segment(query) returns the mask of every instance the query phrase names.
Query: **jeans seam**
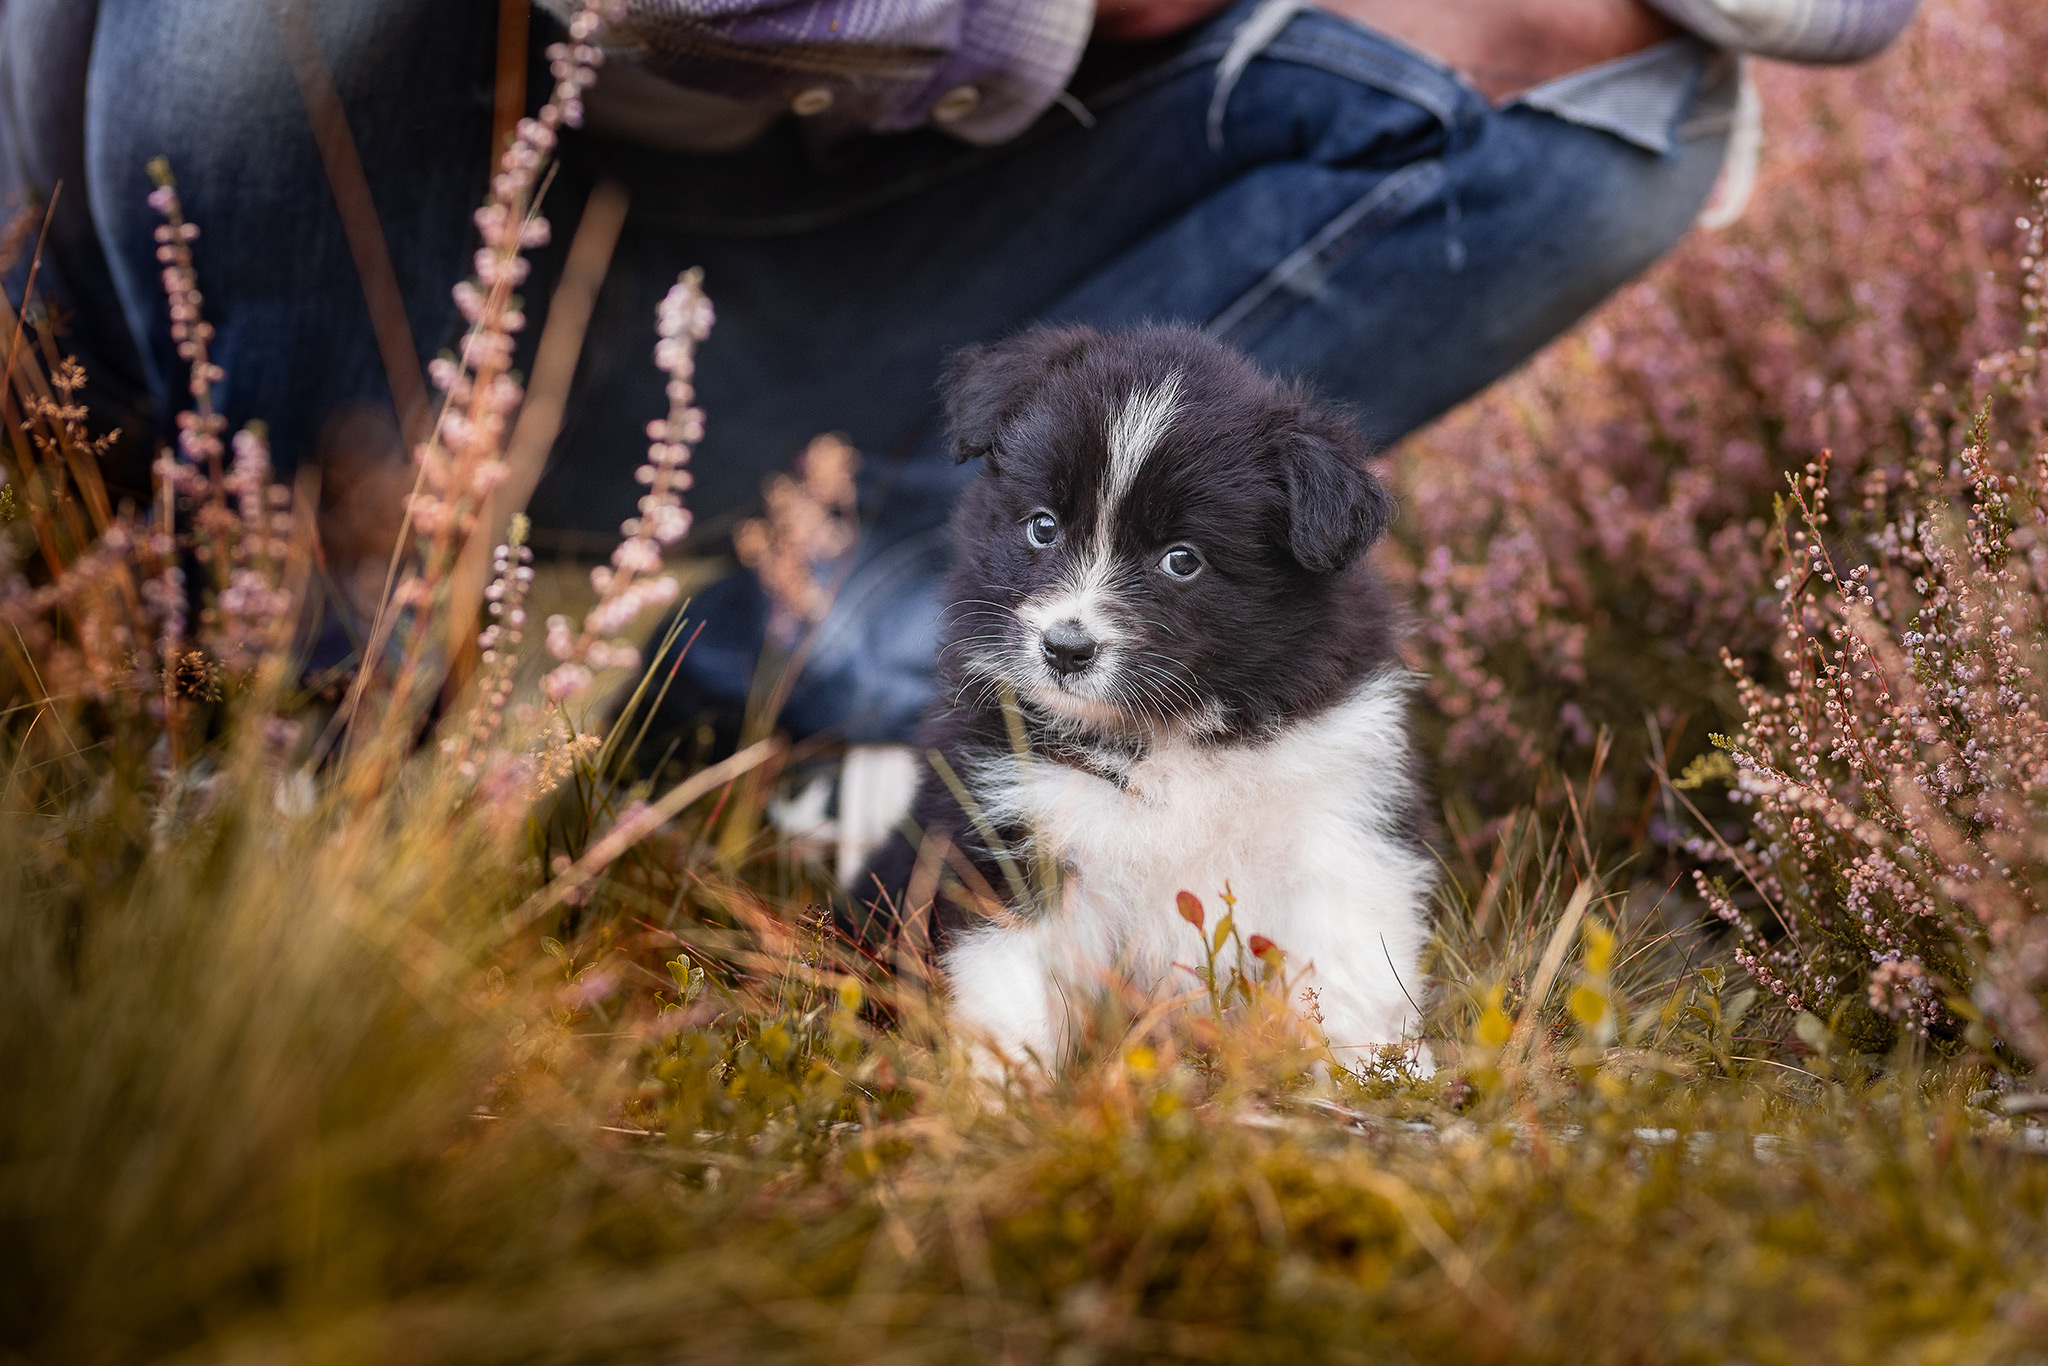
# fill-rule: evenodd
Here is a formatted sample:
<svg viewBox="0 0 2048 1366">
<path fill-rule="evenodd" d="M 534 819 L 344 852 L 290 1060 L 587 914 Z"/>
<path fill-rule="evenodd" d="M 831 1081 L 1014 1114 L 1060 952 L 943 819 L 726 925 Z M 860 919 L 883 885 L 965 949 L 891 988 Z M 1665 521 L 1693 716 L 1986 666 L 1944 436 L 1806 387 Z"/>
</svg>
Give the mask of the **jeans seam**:
<svg viewBox="0 0 2048 1366">
<path fill-rule="evenodd" d="M 1249 65 L 1267 50 L 1303 10 L 1309 7 L 1310 0 L 1262 0 L 1258 7 L 1240 24 L 1216 66 L 1212 96 L 1205 115 L 1206 140 L 1212 152 L 1220 154 L 1225 150 L 1223 127 L 1230 98 Z"/>
<path fill-rule="evenodd" d="M 1475 137 L 1492 107 L 1453 72 L 1424 55 L 1359 23 L 1310 6 L 1294 12 L 1293 17 L 1311 16 L 1311 23 L 1284 23 L 1262 47 L 1259 57 L 1313 67 L 1404 101 L 1432 116 L 1444 135 L 1443 159 L 1454 157 Z M 1443 204 L 1445 265 L 1453 272 L 1462 270 L 1468 255 L 1462 232 L 1462 204 L 1455 184 L 1450 185 Z"/>
<path fill-rule="evenodd" d="M 1291 32 L 1276 40 L 1262 55 L 1268 59 L 1313 67 L 1415 103 L 1440 121 L 1448 135 L 1457 137 L 1483 118 L 1483 108 L 1460 109 L 1469 104 L 1454 77 L 1422 65 L 1417 59 L 1380 51 L 1368 45 L 1344 44 L 1312 31 L 1306 34 Z"/>
<path fill-rule="evenodd" d="M 1443 160 L 1434 158 L 1406 165 L 1382 178 L 1370 191 L 1322 226 L 1308 241 L 1291 252 L 1256 283 L 1206 324 L 1203 331 L 1221 340 L 1243 332 L 1279 311 L 1287 294 L 1305 297 L 1300 284 L 1315 275 L 1326 275 L 1334 264 L 1353 252 L 1370 233 L 1405 216 L 1447 178 Z"/>
</svg>

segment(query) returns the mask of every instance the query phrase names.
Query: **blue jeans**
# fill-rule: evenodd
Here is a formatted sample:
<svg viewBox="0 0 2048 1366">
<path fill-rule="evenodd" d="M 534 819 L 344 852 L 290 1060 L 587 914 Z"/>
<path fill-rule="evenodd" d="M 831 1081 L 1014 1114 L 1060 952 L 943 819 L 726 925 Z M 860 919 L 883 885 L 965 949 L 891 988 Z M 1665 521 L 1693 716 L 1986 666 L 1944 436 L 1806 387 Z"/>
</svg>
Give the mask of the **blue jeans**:
<svg viewBox="0 0 2048 1366">
<path fill-rule="evenodd" d="M 538 528 L 597 548 L 633 510 L 646 421 L 666 407 L 650 354 L 654 305 L 682 267 L 701 265 L 719 316 L 698 376 L 710 429 L 696 457 L 692 502 L 708 538 L 755 502 L 760 482 L 820 431 L 843 430 L 863 452 L 863 543 L 783 715 L 792 730 L 866 740 L 904 738 L 927 697 L 947 515 L 963 480 L 935 423 L 934 380 L 947 351 L 1044 319 L 1111 327 L 1150 319 L 1187 321 L 1346 402 L 1383 442 L 1413 430 L 1511 369 L 1676 242 L 1709 192 L 1726 145 L 1718 130 L 1683 139 L 1665 156 L 1525 106 L 1492 107 L 1458 76 L 1400 43 L 1317 9 L 1296 13 L 1223 90 L 1217 68 L 1257 0 L 1245 0 L 1187 35 L 1138 49 L 1091 49 L 1071 88 L 1084 113 L 1058 105 L 1015 141 L 979 149 L 924 130 L 816 150 L 789 119 L 746 149 L 718 155 L 671 154 L 590 135 L 570 138 L 548 206 L 558 245 L 540 254 L 528 297 L 544 301 L 583 198 L 601 178 L 623 182 L 633 204 L 586 343 L 563 435 L 530 509 Z M 74 297 L 76 341 L 116 388 L 163 416 L 181 392 L 152 260 L 145 160 L 168 154 L 203 235 L 197 249 L 231 421 L 266 418 L 285 463 L 313 452 L 329 415 L 355 401 L 389 402 L 363 296 L 267 0 L 99 0 L 96 28 L 83 0 L 0 0 L 0 99 L 20 107 L 26 85 L 45 117 L 0 134 L 0 173 L 16 185 L 71 169 L 85 187 L 47 278 Z M 428 356 L 457 335 L 447 287 L 465 271 L 487 151 L 496 3 L 375 0 L 328 6 L 300 2 L 319 30 L 383 221 L 415 338 Z M 743 573 L 722 580 L 687 608 L 705 626 L 685 659 L 670 721 L 746 695 L 767 620 L 759 588 Z M 84 61 L 69 85 L 20 50 L 39 43 Z M 86 116 L 75 148 L 46 110 L 68 99 Z M 1732 90 L 1700 91 L 1688 118 Z"/>
</svg>

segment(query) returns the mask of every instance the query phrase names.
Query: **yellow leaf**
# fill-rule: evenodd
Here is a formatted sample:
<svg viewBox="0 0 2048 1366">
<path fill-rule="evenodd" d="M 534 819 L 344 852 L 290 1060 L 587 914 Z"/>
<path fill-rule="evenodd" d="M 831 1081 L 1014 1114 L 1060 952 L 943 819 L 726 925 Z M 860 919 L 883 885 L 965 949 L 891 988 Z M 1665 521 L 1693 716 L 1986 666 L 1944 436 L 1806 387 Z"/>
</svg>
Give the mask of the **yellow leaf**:
<svg viewBox="0 0 2048 1366">
<path fill-rule="evenodd" d="M 1586 969 L 1591 975 L 1604 977 L 1610 969 L 1618 937 L 1603 923 L 1590 918 L 1584 922 L 1583 933 L 1587 942 L 1586 951 Z"/>
<path fill-rule="evenodd" d="M 1569 1009 L 1574 1018 L 1587 1028 L 1596 1024 L 1606 1015 L 1607 1003 L 1605 996 L 1590 987 L 1582 985 L 1574 989 L 1569 999 Z"/>
<path fill-rule="evenodd" d="M 1490 988 L 1487 994 L 1485 1007 L 1475 1027 L 1475 1039 L 1482 1045 L 1495 1048 L 1505 1045 L 1510 1035 L 1512 1026 L 1503 1009 L 1504 987 L 1497 984 Z"/>
</svg>

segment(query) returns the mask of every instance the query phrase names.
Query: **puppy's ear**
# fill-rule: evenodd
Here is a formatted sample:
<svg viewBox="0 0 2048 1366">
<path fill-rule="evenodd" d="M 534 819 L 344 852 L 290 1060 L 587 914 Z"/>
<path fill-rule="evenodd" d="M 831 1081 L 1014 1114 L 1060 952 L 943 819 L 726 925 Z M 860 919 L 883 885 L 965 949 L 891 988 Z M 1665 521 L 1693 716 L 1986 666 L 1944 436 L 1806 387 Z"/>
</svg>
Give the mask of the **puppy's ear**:
<svg viewBox="0 0 2048 1366">
<path fill-rule="evenodd" d="M 1385 531 L 1397 511 L 1394 498 L 1364 464 L 1366 449 L 1361 441 L 1344 428 L 1313 423 L 1289 434 L 1285 450 L 1290 522 L 1290 547 L 1296 560 L 1312 572 L 1331 573 L 1347 567 Z"/>
<path fill-rule="evenodd" d="M 990 454 L 1006 421 L 1022 406 L 1048 375 L 1077 363 L 1100 334 L 1083 327 L 1058 328 L 1038 327 L 991 344 L 970 346 L 954 354 L 948 361 L 941 382 L 943 404 L 957 464 Z"/>
</svg>

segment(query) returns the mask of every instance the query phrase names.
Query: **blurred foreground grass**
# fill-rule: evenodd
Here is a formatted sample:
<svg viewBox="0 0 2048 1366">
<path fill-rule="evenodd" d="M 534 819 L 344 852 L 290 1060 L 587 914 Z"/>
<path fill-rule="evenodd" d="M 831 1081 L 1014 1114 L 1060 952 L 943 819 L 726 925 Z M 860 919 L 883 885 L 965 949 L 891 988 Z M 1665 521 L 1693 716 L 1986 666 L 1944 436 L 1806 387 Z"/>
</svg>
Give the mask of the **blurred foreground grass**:
<svg viewBox="0 0 2048 1366">
<path fill-rule="evenodd" d="M 1466 906 L 1444 933 L 1472 991 L 1448 990 L 1433 1014 L 1444 1071 L 1316 1082 L 1307 1057 L 1247 1009 L 1224 1021 L 1105 1013 L 1101 1036 L 1071 1075 L 998 1101 L 966 1075 L 925 1005 L 899 994 L 897 1029 L 866 1024 L 859 980 L 836 972 L 821 936 L 759 904 L 716 861 L 702 815 L 664 836 L 664 855 L 618 872 L 567 923 L 507 919 L 532 880 L 507 833 L 402 790 L 361 812 L 328 800 L 299 811 L 256 771 L 225 767 L 206 813 L 174 832 L 147 829 L 142 806 L 59 826 L 11 808 L 0 822 L 0 1153 L 9 1273 L 0 1286 L 7 1347 L 32 1361 L 420 1362 L 786 1360 L 2026 1361 L 2048 1333 L 2048 1155 L 1958 1069 L 1836 1054 L 1823 1034 L 1801 1062 L 1763 1061 L 1742 1026 L 1757 994 L 1635 924 L 1573 872 L 1565 841 L 1519 824 L 1481 925 Z M 1546 953 L 1568 945 L 1539 1010 L 1529 1008 Z"/>
</svg>

